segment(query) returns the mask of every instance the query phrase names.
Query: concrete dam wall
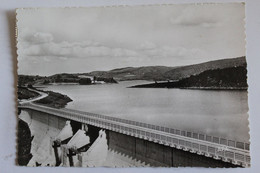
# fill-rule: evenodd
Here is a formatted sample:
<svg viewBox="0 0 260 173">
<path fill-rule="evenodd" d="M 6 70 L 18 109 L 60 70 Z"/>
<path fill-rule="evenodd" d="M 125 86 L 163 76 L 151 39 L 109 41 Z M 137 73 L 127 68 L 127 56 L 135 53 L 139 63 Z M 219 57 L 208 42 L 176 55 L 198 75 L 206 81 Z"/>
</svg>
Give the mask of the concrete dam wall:
<svg viewBox="0 0 260 173">
<path fill-rule="evenodd" d="M 238 167 L 230 163 L 225 162 L 193 153 L 188 152 L 142 139 L 137 138 L 132 136 L 123 134 L 109 130 L 105 130 L 108 148 L 109 149 L 121 153 L 128 156 L 132 159 L 141 160 L 139 161 L 145 162 L 145 166 L 146 165 L 157 167 L 195 167 Z M 56 137 L 65 125 L 67 120 L 67 119 L 38 111 L 33 110 L 29 109 L 25 109 L 20 113 L 20 118 L 28 124 L 30 128 L 32 136 L 34 136 L 32 142 L 32 147 L 31 151 L 34 157 L 30 160 L 29 166 L 37 166 L 36 162 L 44 166 L 46 160 L 51 159 L 56 160 L 51 146 L 50 138 Z M 98 137 L 100 128 L 91 125 L 87 125 L 87 129 L 86 135 L 90 136 L 90 142 L 92 145 Z M 74 134 L 83 127 L 81 122 L 71 121 L 71 125 L 73 133 Z M 112 158 L 107 158 L 108 160 Z"/>
<path fill-rule="evenodd" d="M 163 167 L 237 167 L 235 165 L 211 158 L 180 150 L 174 148 L 149 141 L 141 139 L 126 135 L 111 131 L 107 131 L 108 135 L 108 144 L 109 148 L 113 149 L 126 154 L 133 157 L 150 164 L 150 166 Z"/>
<path fill-rule="evenodd" d="M 38 111 L 31 110 L 29 109 L 25 109 L 20 112 L 19 118 L 24 122 L 28 124 L 31 134 L 32 138 L 30 151 L 33 157 L 31 159 L 26 165 L 29 166 L 78 166 L 82 167 L 95 166 L 102 165 L 103 160 L 106 159 L 106 153 L 107 149 L 104 150 L 104 146 L 107 147 L 107 142 L 106 138 L 100 138 L 100 134 L 103 133 L 101 129 L 93 126 L 89 126 L 72 120 L 68 121 L 67 119 Z M 80 145 L 80 150 L 84 152 L 77 152 L 76 154 L 72 154 L 70 159 L 67 154 L 69 150 L 69 142 L 74 146 Z M 98 157 L 93 156 L 93 152 L 87 151 L 89 150 L 97 152 L 101 152 Z M 57 147 L 56 139 L 60 140 L 59 146 Z M 67 136 L 64 141 L 59 139 L 65 136 L 63 135 Z M 89 139 L 86 143 L 84 140 L 82 144 L 82 140 L 85 138 Z M 104 156 L 100 160 L 100 155 Z M 77 143 L 78 144 L 74 144 L 76 139 Z M 92 160 L 91 161 L 90 156 L 92 156 Z M 85 165 L 82 161 L 85 161 Z"/>
<path fill-rule="evenodd" d="M 45 165 L 46 160 L 50 160 L 51 158 L 55 163 L 55 159 L 53 151 L 51 149 L 51 138 L 52 138 L 59 134 L 59 133 L 66 123 L 66 119 L 53 116 L 41 112 L 35 111 L 28 109 L 24 110 L 22 110 L 19 116 L 20 119 L 27 123 L 31 132 L 32 139 L 31 144 L 31 151 L 30 151 L 33 156 L 27 165 L 30 166 L 36 166 L 40 165 L 47 166 L 47 164 Z"/>
</svg>

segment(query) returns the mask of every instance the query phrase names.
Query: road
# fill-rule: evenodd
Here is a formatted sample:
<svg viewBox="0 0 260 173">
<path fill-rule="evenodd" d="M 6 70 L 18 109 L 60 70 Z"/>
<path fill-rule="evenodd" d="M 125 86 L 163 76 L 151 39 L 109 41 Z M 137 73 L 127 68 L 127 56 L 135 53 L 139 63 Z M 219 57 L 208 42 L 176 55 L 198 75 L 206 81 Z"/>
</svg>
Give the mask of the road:
<svg viewBox="0 0 260 173">
<path fill-rule="evenodd" d="M 19 101 L 19 105 L 20 104 L 30 103 L 44 98 L 48 96 L 48 94 L 43 92 L 31 89 L 28 88 L 28 90 L 35 92 L 36 92 L 41 95 L 38 96 L 30 99 L 23 99 Z"/>
</svg>

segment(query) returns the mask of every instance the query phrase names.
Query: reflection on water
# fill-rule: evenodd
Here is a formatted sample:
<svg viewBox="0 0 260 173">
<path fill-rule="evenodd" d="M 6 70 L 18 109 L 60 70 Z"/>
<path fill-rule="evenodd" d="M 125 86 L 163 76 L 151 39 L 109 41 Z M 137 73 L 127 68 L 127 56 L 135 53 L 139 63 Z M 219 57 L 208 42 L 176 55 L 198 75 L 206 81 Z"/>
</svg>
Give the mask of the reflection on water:
<svg viewBox="0 0 260 173">
<path fill-rule="evenodd" d="M 89 85 L 49 85 L 43 90 L 50 90 L 62 93 L 67 95 L 74 100 L 66 106 L 69 108 L 90 112 L 133 120 L 172 128 L 208 134 L 244 142 L 248 142 L 249 138 L 248 117 L 247 113 L 248 109 L 247 98 L 247 91 L 221 91 L 199 90 L 152 88 L 126 88 L 129 86 L 148 82 L 142 81 L 125 81 L 118 84 Z"/>
</svg>

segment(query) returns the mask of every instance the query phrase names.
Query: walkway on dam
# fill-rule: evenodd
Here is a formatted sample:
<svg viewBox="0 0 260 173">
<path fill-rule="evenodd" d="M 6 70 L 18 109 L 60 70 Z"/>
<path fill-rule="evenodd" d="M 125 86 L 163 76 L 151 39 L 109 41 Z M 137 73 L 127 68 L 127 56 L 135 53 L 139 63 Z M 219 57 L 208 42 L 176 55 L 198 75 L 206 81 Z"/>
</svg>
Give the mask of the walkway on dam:
<svg viewBox="0 0 260 173">
<path fill-rule="evenodd" d="M 105 129 L 132 136 L 164 145 L 172 147 L 189 152 L 198 154 L 199 155 L 203 155 L 207 157 L 211 157 L 217 160 L 221 160 L 225 162 L 229 162 L 236 165 L 240 165 L 244 167 L 250 167 L 250 159 L 249 144 L 245 143 L 208 135 L 176 129 L 165 127 L 139 122 L 118 118 L 96 114 L 64 108 L 65 109 L 57 109 L 31 103 L 25 103 L 27 104 L 18 105 L 18 108 L 35 110 L 71 120 L 95 126 L 100 128 Z"/>
</svg>

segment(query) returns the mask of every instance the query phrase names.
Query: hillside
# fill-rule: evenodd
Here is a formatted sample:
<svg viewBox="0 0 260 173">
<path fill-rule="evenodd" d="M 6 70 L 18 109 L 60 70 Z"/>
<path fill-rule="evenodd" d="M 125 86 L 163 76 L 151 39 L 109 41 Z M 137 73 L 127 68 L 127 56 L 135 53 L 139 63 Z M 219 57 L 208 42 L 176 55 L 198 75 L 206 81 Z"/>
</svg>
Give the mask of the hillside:
<svg viewBox="0 0 260 173">
<path fill-rule="evenodd" d="M 239 89 L 239 90 L 243 89 L 247 89 L 248 85 L 247 84 L 247 73 L 246 66 L 237 66 L 235 67 L 230 67 L 221 69 L 207 70 L 199 74 L 192 75 L 186 78 L 178 80 L 179 81 L 169 82 L 164 82 L 148 84 L 133 86 L 131 87 L 134 88 L 183 88 L 204 89 Z"/>
<path fill-rule="evenodd" d="M 64 83 L 71 84 L 89 85 L 92 84 L 99 84 L 103 82 L 104 83 L 117 83 L 117 81 L 112 78 L 101 77 L 97 76 L 93 76 L 81 74 L 76 74 L 60 73 L 62 74 L 57 74 L 49 76 L 38 76 L 22 75 L 18 75 L 18 86 L 21 87 L 25 87 L 29 86 L 31 87 L 34 85 L 42 85 L 55 83 L 58 84 L 66 84 Z"/>
<path fill-rule="evenodd" d="M 207 70 L 222 69 L 230 67 L 242 66 L 246 66 L 246 62 L 245 57 L 238 57 L 240 58 L 226 59 L 212 61 L 199 64 L 190 65 L 186 66 L 173 67 L 157 66 L 135 67 L 129 67 L 116 69 L 108 71 L 94 71 L 89 73 L 85 73 L 85 75 L 93 76 L 108 77 L 112 77 L 117 80 L 121 81 L 128 80 L 150 80 L 154 81 L 154 80 L 158 81 L 173 80 L 178 80 L 189 77 L 189 76 L 199 74 Z"/>
<path fill-rule="evenodd" d="M 88 73 L 87 74 L 87 75 L 94 76 L 107 77 L 105 78 L 112 77 L 118 81 L 133 80 L 165 80 L 164 74 L 169 71 L 174 69 L 178 67 L 155 66 L 147 66 L 145 67 L 130 67 L 115 69 L 108 71 L 95 71 Z"/>
<path fill-rule="evenodd" d="M 165 73 L 163 77 L 168 78 L 172 80 L 179 80 L 183 78 L 186 78 L 192 75 L 197 75 L 203 72 L 208 70 L 223 69 L 232 67 L 236 67 L 241 66 L 246 67 L 246 61 L 245 57 L 238 57 L 240 58 L 225 59 L 221 60 L 211 61 L 199 64 L 185 66 L 171 70 Z"/>
</svg>

